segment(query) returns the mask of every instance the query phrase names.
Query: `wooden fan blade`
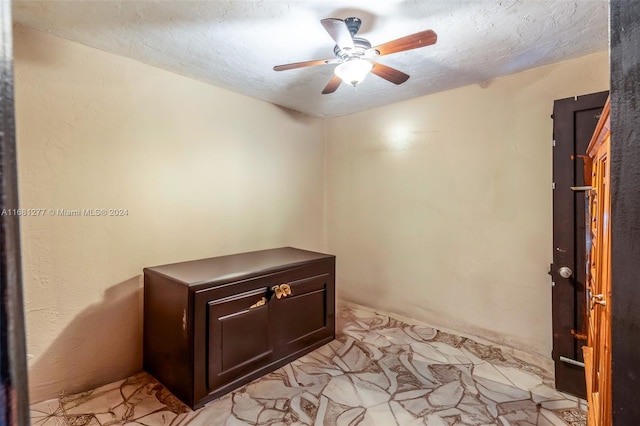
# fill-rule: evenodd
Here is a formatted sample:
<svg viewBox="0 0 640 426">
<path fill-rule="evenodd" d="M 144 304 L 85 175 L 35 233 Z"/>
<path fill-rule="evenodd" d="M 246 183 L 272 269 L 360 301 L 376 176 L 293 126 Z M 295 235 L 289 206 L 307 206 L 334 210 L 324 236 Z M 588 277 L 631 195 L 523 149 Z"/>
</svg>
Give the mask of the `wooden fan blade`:
<svg viewBox="0 0 640 426">
<path fill-rule="evenodd" d="M 374 74 L 384 79 L 397 85 L 401 84 L 408 80 L 410 76 L 394 68 L 378 63 L 374 63 L 374 66 L 371 71 Z"/>
<path fill-rule="evenodd" d="M 415 33 L 371 48 L 378 51 L 380 56 L 418 48 L 435 44 L 437 40 L 437 36 L 435 32 L 431 30 L 427 30 L 421 32 Z"/>
<path fill-rule="evenodd" d="M 353 50 L 354 46 L 352 36 L 346 24 L 343 20 L 332 18 L 328 18 L 320 20 L 323 26 L 329 34 L 339 47 L 341 49 L 348 48 Z"/>
<path fill-rule="evenodd" d="M 334 75 L 327 85 L 325 87 L 322 92 L 322 94 L 329 94 L 335 92 L 340 85 L 342 81 L 340 77 Z"/>
<path fill-rule="evenodd" d="M 336 60 L 333 59 L 326 60 L 316 60 L 300 62 L 281 65 L 275 66 L 273 67 L 274 71 L 281 71 L 300 68 L 312 66 L 321 65 L 332 63 Z"/>
</svg>

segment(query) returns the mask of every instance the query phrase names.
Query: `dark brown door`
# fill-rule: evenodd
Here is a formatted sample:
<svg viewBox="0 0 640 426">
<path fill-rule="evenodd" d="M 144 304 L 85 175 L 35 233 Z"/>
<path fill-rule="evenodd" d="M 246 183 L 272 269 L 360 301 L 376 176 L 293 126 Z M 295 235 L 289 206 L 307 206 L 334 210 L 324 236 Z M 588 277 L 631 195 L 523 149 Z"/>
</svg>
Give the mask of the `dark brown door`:
<svg viewBox="0 0 640 426">
<path fill-rule="evenodd" d="M 586 151 L 607 98 L 608 91 L 593 94 L 558 100 L 554 101 L 553 119 L 553 261 L 550 272 L 552 279 L 553 352 L 555 366 L 556 389 L 585 398 L 586 393 L 583 358 L 581 349 L 586 343 L 586 304 L 585 281 L 586 264 L 585 253 L 585 188 L 584 166 Z"/>
</svg>

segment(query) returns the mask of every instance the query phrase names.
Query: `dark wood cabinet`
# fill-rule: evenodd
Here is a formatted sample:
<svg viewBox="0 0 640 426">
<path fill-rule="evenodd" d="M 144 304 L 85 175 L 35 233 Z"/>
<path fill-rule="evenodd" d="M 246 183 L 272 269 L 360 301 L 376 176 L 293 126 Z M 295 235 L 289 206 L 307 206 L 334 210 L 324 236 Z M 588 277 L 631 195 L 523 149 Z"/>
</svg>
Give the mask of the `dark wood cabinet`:
<svg viewBox="0 0 640 426">
<path fill-rule="evenodd" d="M 148 268 L 144 268 L 144 368 L 184 402 L 194 409 L 335 339 L 335 256 L 291 248 L 279 248 Z"/>
</svg>

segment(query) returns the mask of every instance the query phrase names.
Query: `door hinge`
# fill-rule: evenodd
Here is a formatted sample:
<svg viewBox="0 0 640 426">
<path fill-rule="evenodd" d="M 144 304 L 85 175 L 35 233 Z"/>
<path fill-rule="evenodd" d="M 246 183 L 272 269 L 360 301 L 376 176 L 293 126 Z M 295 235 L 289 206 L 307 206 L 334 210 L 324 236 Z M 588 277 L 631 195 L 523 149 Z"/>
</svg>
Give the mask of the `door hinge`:
<svg viewBox="0 0 640 426">
<path fill-rule="evenodd" d="M 552 189 L 555 190 L 556 186 L 555 182 L 552 182 Z"/>
<path fill-rule="evenodd" d="M 556 139 L 552 140 L 552 146 L 555 147 L 556 145 L 556 141 L 554 140 Z"/>
</svg>

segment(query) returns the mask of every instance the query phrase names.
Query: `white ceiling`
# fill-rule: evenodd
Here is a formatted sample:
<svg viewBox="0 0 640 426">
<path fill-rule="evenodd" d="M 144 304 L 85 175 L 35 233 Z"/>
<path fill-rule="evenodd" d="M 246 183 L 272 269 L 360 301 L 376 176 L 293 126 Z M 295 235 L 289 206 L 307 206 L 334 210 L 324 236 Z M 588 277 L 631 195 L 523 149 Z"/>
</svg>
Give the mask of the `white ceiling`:
<svg viewBox="0 0 640 426">
<path fill-rule="evenodd" d="M 109 52 L 127 57 L 224 88 L 315 116 L 326 117 L 338 116 L 474 83 L 485 85 L 496 77 L 608 49 L 608 2 L 604 0 L 468 0 L 464 1 L 442 0 L 364 0 L 232 1 L 228 0 L 184 1 L 180 0 L 92 1 L 23 0 L 14 2 L 14 20 L 22 24 Z M 351 16 L 361 17 L 363 24 L 358 35 L 377 45 L 420 30 L 433 29 L 439 36 L 435 45 L 381 57 L 379 62 L 396 68 L 412 76 L 406 83 L 396 86 L 372 74 L 355 88 L 343 83 L 334 94 L 322 95 L 321 91 L 332 76 L 334 64 L 279 72 L 272 71 L 274 65 L 317 59 L 332 59 L 334 43 L 318 21 L 330 17 L 343 19 Z"/>
</svg>

